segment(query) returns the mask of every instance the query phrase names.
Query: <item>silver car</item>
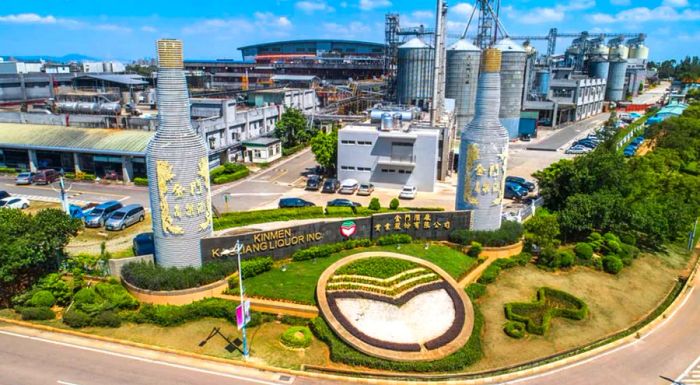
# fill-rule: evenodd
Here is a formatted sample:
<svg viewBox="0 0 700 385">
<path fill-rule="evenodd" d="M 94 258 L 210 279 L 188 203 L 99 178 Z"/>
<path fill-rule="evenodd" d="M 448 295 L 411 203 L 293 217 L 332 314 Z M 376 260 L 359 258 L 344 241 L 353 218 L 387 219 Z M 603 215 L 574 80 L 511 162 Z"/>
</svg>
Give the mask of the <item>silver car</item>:
<svg viewBox="0 0 700 385">
<path fill-rule="evenodd" d="M 116 211 L 109 217 L 105 223 L 105 228 L 108 230 L 123 230 L 132 225 L 145 219 L 145 209 L 139 204 L 130 204 Z"/>
<path fill-rule="evenodd" d="M 18 174 L 15 181 L 16 185 L 28 185 L 32 184 L 35 174 L 34 172 L 23 172 Z"/>
</svg>

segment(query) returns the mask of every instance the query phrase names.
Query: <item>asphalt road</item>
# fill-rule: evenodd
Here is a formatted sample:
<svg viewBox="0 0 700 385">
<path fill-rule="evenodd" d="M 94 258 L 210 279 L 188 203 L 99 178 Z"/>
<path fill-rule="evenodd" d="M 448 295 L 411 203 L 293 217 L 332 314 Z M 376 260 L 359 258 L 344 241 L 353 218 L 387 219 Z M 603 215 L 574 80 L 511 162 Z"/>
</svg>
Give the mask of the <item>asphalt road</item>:
<svg viewBox="0 0 700 385">
<path fill-rule="evenodd" d="M 609 115 L 608 113 L 603 113 L 590 118 L 573 123 L 565 127 L 560 129 L 554 134 L 538 143 L 526 146 L 528 150 L 552 151 L 556 151 L 572 141 L 576 138 L 593 129 L 601 126 L 608 119 Z"/>
<path fill-rule="evenodd" d="M 67 184 L 70 189 L 68 193 L 70 200 L 81 204 L 88 202 L 102 202 L 110 200 L 117 200 L 125 204 L 139 203 L 148 208 L 149 204 L 148 193 L 146 187 L 115 185 L 102 185 L 94 183 L 77 183 Z M 22 196 L 31 200 L 36 198 L 54 200 L 58 201 L 59 193 L 50 186 L 28 185 L 15 185 L 15 179 L 7 177 L 0 177 L 0 190 L 4 190 L 13 195 Z"/>
</svg>

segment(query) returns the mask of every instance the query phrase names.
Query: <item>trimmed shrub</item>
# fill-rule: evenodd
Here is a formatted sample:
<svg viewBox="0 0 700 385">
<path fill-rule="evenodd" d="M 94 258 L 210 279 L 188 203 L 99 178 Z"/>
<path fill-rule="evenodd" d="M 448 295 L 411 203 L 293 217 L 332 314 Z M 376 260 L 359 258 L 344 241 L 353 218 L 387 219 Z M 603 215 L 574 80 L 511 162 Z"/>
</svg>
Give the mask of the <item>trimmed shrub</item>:
<svg viewBox="0 0 700 385">
<path fill-rule="evenodd" d="M 22 308 L 20 313 L 22 320 L 28 320 L 26 321 L 37 320 L 50 320 L 55 319 L 55 314 L 49 307 L 45 306 L 38 306 L 36 307 L 30 307 Z"/>
<path fill-rule="evenodd" d="M 621 259 L 618 256 L 610 254 L 612 255 L 607 255 L 602 258 L 602 265 L 605 272 L 616 275 L 621 271 L 624 265 Z"/>
<path fill-rule="evenodd" d="M 104 327 L 116 328 L 121 326 L 121 320 L 119 316 L 115 312 L 111 311 L 104 311 L 96 316 L 92 322 L 93 326 Z"/>
<path fill-rule="evenodd" d="M 486 285 L 479 283 L 470 283 L 465 290 L 470 299 L 475 300 L 483 296 L 486 292 Z"/>
<path fill-rule="evenodd" d="M 343 242 L 323 245 L 310 247 L 311 248 L 298 250 L 292 254 L 292 261 L 301 261 L 319 258 L 324 258 L 343 250 L 349 250 L 360 247 L 368 247 L 372 245 L 372 242 L 368 239 L 350 239 Z"/>
<path fill-rule="evenodd" d="M 259 223 L 282 221 L 287 221 L 295 219 L 307 219 L 323 217 L 325 212 L 322 207 L 314 207 L 287 208 L 237 212 L 232 212 L 223 214 L 218 218 L 214 218 L 214 227 L 217 230 Z"/>
<path fill-rule="evenodd" d="M 29 305 L 33 307 L 41 307 L 50 308 L 55 304 L 56 300 L 52 293 L 47 290 L 41 290 L 34 293 L 31 298 L 28 302 Z"/>
<path fill-rule="evenodd" d="M 298 145 L 290 147 L 283 147 L 282 149 L 282 153 L 284 157 L 289 156 L 301 150 L 307 146 L 303 143 Z"/>
<path fill-rule="evenodd" d="M 148 182 L 149 183 L 147 178 L 139 177 L 137 177 L 133 179 L 133 183 L 138 186 L 148 186 Z"/>
<path fill-rule="evenodd" d="M 594 251 L 600 251 L 604 243 L 604 240 L 601 234 L 597 232 L 592 232 L 588 237 L 587 242 L 593 247 Z"/>
<path fill-rule="evenodd" d="M 520 339 L 524 337 L 526 332 L 526 327 L 525 323 L 516 321 L 507 321 L 504 326 L 504 332 L 509 336 L 516 339 Z"/>
<path fill-rule="evenodd" d="M 318 338 L 329 346 L 331 360 L 338 363 L 375 369 L 408 372 L 446 372 L 460 370 L 478 361 L 483 355 L 481 344 L 481 333 L 483 326 L 483 316 L 476 305 L 474 307 L 474 323 L 472 334 L 467 343 L 454 353 L 444 358 L 432 361 L 405 362 L 399 361 L 394 361 L 373 357 L 360 352 L 349 346 L 335 335 L 324 320 L 320 317 L 313 319 L 310 325 L 313 332 Z"/>
<path fill-rule="evenodd" d="M 577 257 L 582 260 L 586 260 L 587 261 L 592 259 L 593 255 L 593 247 L 588 243 L 581 242 L 576 244 L 574 251 Z"/>
<path fill-rule="evenodd" d="M 557 267 L 559 263 L 559 254 L 555 247 L 547 247 L 542 249 L 537 259 L 537 264 L 543 266 L 553 267 Z"/>
<path fill-rule="evenodd" d="M 235 322 L 235 310 L 237 303 L 215 298 L 209 298 L 181 306 L 143 304 L 138 311 L 129 315 L 127 320 L 138 323 L 148 323 L 166 327 L 180 325 L 188 322 L 206 317 L 219 318 Z M 257 318 L 256 313 L 253 313 L 251 323 Z M 259 318 L 256 322 L 260 322 Z"/>
<path fill-rule="evenodd" d="M 568 251 L 563 251 L 559 252 L 559 267 L 563 268 L 567 268 L 572 267 L 575 263 L 575 256 L 572 252 Z"/>
<path fill-rule="evenodd" d="M 122 269 L 121 273 L 124 280 L 130 284 L 146 290 L 165 291 L 188 289 L 209 284 L 223 279 L 237 270 L 237 262 L 234 260 L 224 260 L 205 264 L 200 268 L 189 267 L 180 269 L 173 267 L 167 268 L 150 263 L 134 262 L 125 265 Z"/>
<path fill-rule="evenodd" d="M 482 252 L 483 248 L 481 244 L 479 242 L 473 241 L 467 253 L 467 255 L 475 259 L 479 257 Z"/>
<path fill-rule="evenodd" d="M 308 327 L 304 326 L 292 326 L 285 331 L 281 336 L 280 339 L 283 345 L 292 348 L 305 348 L 309 347 L 312 341 L 312 334 Z"/>
<path fill-rule="evenodd" d="M 300 317 L 285 315 L 284 315 L 279 319 L 281 323 L 292 326 L 307 326 L 309 323 L 309 319 Z"/>
<path fill-rule="evenodd" d="M 525 252 L 522 252 L 518 254 L 518 255 L 510 257 L 510 259 L 514 260 L 518 265 L 523 266 L 527 265 L 527 263 L 531 261 L 533 256 L 529 253 Z"/>
<path fill-rule="evenodd" d="M 381 207 L 379 199 L 376 197 L 375 197 L 371 199 L 371 200 L 368 207 L 370 210 L 377 211 L 381 209 Z"/>
<path fill-rule="evenodd" d="M 523 227 L 520 223 L 513 221 L 504 221 L 500 229 L 493 231 L 456 230 L 449 234 L 449 241 L 463 245 L 471 245 L 472 242 L 478 242 L 487 247 L 501 247 L 517 243 L 521 240 L 523 233 Z"/>
<path fill-rule="evenodd" d="M 0 167 L 0 174 L 17 174 L 17 170 L 13 168 L 7 167 Z"/>
<path fill-rule="evenodd" d="M 391 210 L 396 210 L 399 208 L 400 202 L 397 198 L 393 198 L 390 202 L 390 206 L 389 206 Z"/>
<path fill-rule="evenodd" d="M 375 257 L 373 258 L 366 258 L 360 259 L 340 267 L 335 273 L 335 275 L 356 275 L 384 279 L 389 278 L 401 273 L 412 269 L 419 266 L 411 261 L 388 257 Z M 375 283 L 379 285 L 380 283 Z"/>
<path fill-rule="evenodd" d="M 106 308 L 110 309 L 129 310 L 133 310 L 138 308 L 139 302 L 121 285 L 117 283 L 108 283 L 102 282 L 95 285 L 95 292 L 106 301 Z"/>
<path fill-rule="evenodd" d="M 85 327 L 90 326 L 91 322 L 91 317 L 85 313 L 79 310 L 75 309 L 71 309 L 64 313 L 62 319 L 64 323 L 72 328 L 81 328 Z"/>
<path fill-rule="evenodd" d="M 478 283 L 483 284 L 489 284 L 495 281 L 500 273 L 501 269 L 499 266 L 493 263 L 487 267 L 477 281 Z"/>
<path fill-rule="evenodd" d="M 381 246 L 400 244 L 406 244 L 410 243 L 414 240 L 410 235 L 406 234 L 393 234 L 384 236 L 378 238 L 376 243 Z"/>
<path fill-rule="evenodd" d="M 556 317 L 562 317 L 575 320 L 583 320 L 588 314 L 588 308 L 585 302 L 578 298 L 568 293 L 558 290 L 546 287 L 542 287 L 538 289 L 535 301 L 527 303 L 518 302 L 510 303 L 506 303 L 504 306 L 506 318 L 511 321 L 524 323 L 527 331 L 532 334 L 545 335 L 550 327 L 551 318 Z"/>
<path fill-rule="evenodd" d="M 244 279 L 253 277 L 270 270 L 273 265 L 273 259 L 270 257 L 261 257 L 252 259 L 248 260 L 245 260 L 241 262 L 242 267 L 241 268 L 242 276 Z"/>
</svg>

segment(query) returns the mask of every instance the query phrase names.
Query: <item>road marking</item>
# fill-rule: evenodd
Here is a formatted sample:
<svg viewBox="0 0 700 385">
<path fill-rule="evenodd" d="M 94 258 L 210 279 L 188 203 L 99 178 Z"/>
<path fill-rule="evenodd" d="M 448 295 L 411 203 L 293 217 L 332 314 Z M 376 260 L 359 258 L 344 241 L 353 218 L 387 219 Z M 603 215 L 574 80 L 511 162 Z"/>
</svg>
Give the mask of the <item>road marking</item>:
<svg viewBox="0 0 700 385">
<path fill-rule="evenodd" d="M 502 384 L 513 384 L 528 381 L 558 373 L 596 360 L 632 346 L 643 340 L 669 322 L 685 305 L 691 297 L 695 287 L 691 287 L 681 304 L 667 317 L 662 322 L 662 324 L 653 329 L 642 337 L 631 342 L 587 359 L 580 361 L 546 372 L 501 383 Z"/>
<path fill-rule="evenodd" d="M 697 380 L 692 379 L 697 377 L 695 375 L 689 376 L 690 371 L 692 370 L 694 374 L 700 370 L 700 355 L 679 377 L 675 379 L 676 382 L 687 383 L 689 381 L 693 382 L 697 382 L 699 380 Z"/>
<path fill-rule="evenodd" d="M 165 366 L 217 376 L 233 379 L 246 381 L 266 385 L 279 385 L 279 383 L 231 374 L 202 369 L 174 363 L 160 361 L 141 357 L 83 346 L 73 344 L 64 342 L 50 340 L 41 337 L 31 336 L 0 330 L 0 334 L 42 342 L 82 350 L 104 354 L 113 356 L 152 364 Z"/>
<path fill-rule="evenodd" d="M 70 193 L 77 193 L 93 195 L 99 195 L 119 197 L 125 196 L 122 194 L 118 194 L 102 192 L 98 192 L 78 190 L 69 190 Z M 28 186 L 17 186 L 13 184 L 6 183 L 5 185 L 11 187 L 17 187 L 25 189 L 36 189 L 40 190 L 57 191 L 50 187 Z"/>
<path fill-rule="evenodd" d="M 73 383 L 59 380 L 58 379 L 57 383 L 63 385 L 79 385 L 74 383 Z"/>
<path fill-rule="evenodd" d="M 275 181 L 288 173 L 288 171 L 286 170 L 284 170 L 277 175 L 272 178 L 268 179 L 269 182 L 271 182 Z"/>
<path fill-rule="evenodd" d="M 229 193 L 223 194 L 231 197 L 246 196 L 272 196 L 281 195 L 285 194 L 281 192 L 277 193 L 260 193 L 253 192 L 249 193 Z"/>
</svg>

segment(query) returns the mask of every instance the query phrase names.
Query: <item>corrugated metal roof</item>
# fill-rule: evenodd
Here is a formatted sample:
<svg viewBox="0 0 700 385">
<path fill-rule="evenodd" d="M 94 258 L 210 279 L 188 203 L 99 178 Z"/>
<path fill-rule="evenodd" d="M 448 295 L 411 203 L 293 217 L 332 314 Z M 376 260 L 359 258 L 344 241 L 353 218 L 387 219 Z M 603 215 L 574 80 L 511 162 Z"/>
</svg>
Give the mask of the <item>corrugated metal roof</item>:
<svg viewBox="0 0 700 385">
<path fill-rule="evenodd" d="M 496 48 L 503 52 L 526 52 L 524 48 L 510 39 L 509 38 L 505 38 L 496 43 L 497 44 L 493 47 Z"/>
<path fill-rule="evenodd" d="M 430 46 L 418 37 L 414 37 L 401 45 L 397 48 L 401 49 L 405 49 L 424 48 L 429 48 Z"/>
<path fill-rule="evenodd" d="M 133 74 L 85 74 L 87 75 L 78 76 L 77 79 L 88 78 L 116 83 L 126 85 L 147 85 L 149 82 L 144 81 L 142 76 Z"/>
<path fill-rule="evenodd" d="M 349 40 L 327 39 L 303 39 L 301 40 L 296 40 L 280 41 L 270 42 L 239 47 L 238 50 L 241 50 L 253 48 L 259 48 L 268 46 L 279 45 L 284 45 L 305 44 L 310 43 L 314 44 L 325 43 L 350 44 L 365 45 L 375 47 L 384 47 L 383 43 L 368 42 L 364 41 Z"/>
<path fill-rule="evenodd" d="M 474 45 L 465 39 L 463 38 L 457 41 L 446 49 L 456 51 L 472 51 L 476 52 L 480 51 L 480 48 Z"/>
<path fill-rule="evenodd" d="M 144 156 L 147 145 L 155 133 L 151 131 L 95 128 L 81 128 L 46 125 L 20 124 L 2 124 L 0 126 L 0 147 L 45 150 L 57 150 L 79 152 L 99 153 L 121 155 Z"/>
</svg>

